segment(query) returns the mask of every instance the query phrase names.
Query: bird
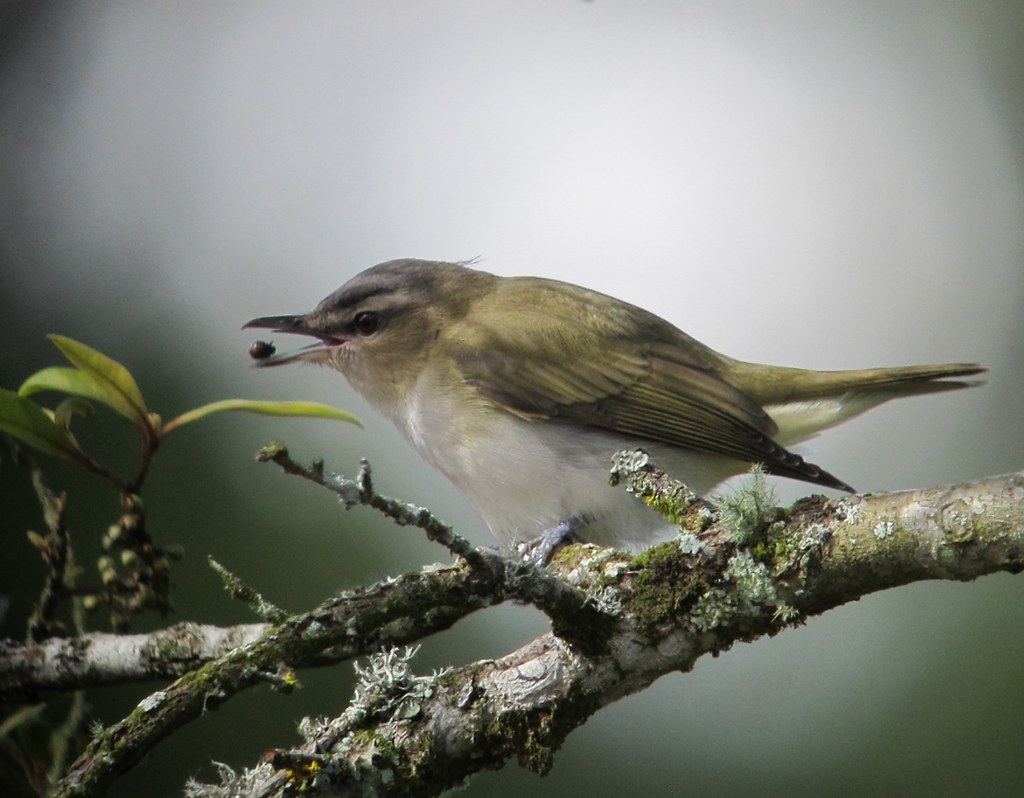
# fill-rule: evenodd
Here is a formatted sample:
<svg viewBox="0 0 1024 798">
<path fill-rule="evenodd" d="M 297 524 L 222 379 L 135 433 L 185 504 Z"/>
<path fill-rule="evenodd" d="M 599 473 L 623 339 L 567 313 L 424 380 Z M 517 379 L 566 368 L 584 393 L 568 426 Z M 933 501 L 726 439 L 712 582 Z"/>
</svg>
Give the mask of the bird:
<svg viewBox="0 0 1024 798">
<path fill-rule="evenodd" d="M 564 537 L 637 552 L 673 534 L 674 528 L 646 504 L 607 483 L 612 458 L 619 450 L 644 449 L 658 466 L 699 495 L 757 463 L 765 472 L 849 493 L 854 488 L 788 448 L 888 400 L 965 388 L 978 382 L 954 379 L 986 371 L 975 363 L 822 371 L 749 363 L 720 354 L 658 316 L 632 304 L 577 285 L 546 278 L 497 276 L 464 263 L 409 259 L 387 261 L 362 271 L 304 314 L 254 318 L 243 326 L 311 337 L 317 340 L 298 350 L 273 354 L 263 350 L 254 365 L 264 368 L 299 362 L 325 365 L 337 371 L 466 497 L 499 542 L 541 541 L 545 559 Z"/>
</svg>

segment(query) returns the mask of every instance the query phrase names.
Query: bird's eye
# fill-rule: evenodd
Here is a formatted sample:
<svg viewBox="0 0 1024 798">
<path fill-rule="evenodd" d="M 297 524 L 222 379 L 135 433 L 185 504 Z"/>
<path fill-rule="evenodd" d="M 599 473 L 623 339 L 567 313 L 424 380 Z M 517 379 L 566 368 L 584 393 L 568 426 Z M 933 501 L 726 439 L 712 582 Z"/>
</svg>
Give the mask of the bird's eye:
<svg viewBox="0 0 1024 798">
<path fill-rule="evenodd" d="M 355 315 L 353 323 L 355 331 L 360 335 L 365 336 L 371 335 L 377 331 L 380 325 L 380 316 L 377 312 L 369 311 L 362 311 Z"/>
</svg>

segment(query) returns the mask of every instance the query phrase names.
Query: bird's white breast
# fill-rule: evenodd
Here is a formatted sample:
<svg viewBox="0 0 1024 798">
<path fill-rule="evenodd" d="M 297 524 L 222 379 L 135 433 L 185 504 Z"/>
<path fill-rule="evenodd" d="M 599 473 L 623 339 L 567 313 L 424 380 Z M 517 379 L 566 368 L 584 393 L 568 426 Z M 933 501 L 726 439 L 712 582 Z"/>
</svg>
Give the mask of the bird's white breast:
<svg viewBox="0 0 1024 798">
<path fill-rule="evenodd" d="M 618 450 L 641 447 L 648 451 L 658 465 L 700 493 L 744 468 L 720 457 L 685 451 L 649 441 L 630 439 L 590 428 L 551 421 L 522 419 L 491 403 L 466 413 L 465 399 L 437 389 L 425 377 L 407 396 L 404 404 L 387 413 L 425 459 L 441 471 L 465 494 L 499 541 L 531 539 L 568 518 L 583 517 L 586 524 L 579 532 L 584 539 L 601 544 L 639 549 L 675 532 L 670 524 L 620 486 L 611 487 L 607 482 L 613 456 Z"/>
</svg>

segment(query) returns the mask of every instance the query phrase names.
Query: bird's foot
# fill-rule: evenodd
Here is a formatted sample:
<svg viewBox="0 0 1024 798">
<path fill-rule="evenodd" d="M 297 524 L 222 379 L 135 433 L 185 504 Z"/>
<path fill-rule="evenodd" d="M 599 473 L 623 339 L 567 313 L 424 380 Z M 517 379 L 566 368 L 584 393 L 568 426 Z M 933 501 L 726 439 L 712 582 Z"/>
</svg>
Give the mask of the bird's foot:
<svg viewBox="0 0 1024 798">
<path fill-rule="evenodd" d="M 545 530 L 537 537 L 520 545 L 524 559 L 539 566 L 544 566 L 549 563 L 556 549 L 561 545 L 586 542 L 577 532 L 585 525 L 585 521 L 576 515 Z"/>
</svg>

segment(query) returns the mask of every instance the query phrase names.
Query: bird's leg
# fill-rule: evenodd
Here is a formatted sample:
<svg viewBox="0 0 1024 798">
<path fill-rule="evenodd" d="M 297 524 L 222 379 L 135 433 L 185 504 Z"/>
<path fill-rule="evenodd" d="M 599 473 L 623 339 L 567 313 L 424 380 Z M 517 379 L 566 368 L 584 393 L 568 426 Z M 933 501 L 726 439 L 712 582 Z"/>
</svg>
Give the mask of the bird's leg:
<svg viewBox="0 0 1024 798">
<path fill-rule="evenodd" d="M 538 565 L 543 566 L 549 563 L 554 552 L 561 545 L 577 542 L 581 543 L 585 541 L 577 532 L 586 525 L 586 521 L 580 516 L 573 516 L 545 530 L 537 537 L 523 544 L 524 558 Z"/>
</svg>

